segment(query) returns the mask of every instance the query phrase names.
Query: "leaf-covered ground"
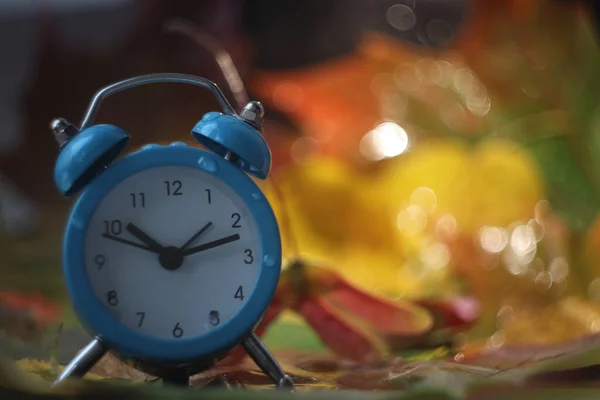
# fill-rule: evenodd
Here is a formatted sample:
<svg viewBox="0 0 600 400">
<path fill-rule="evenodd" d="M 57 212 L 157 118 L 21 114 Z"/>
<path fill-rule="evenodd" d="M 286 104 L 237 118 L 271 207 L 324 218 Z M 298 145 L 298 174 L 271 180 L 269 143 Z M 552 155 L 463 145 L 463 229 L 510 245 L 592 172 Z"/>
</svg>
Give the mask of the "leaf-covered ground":
<svg viewBox="0 0 600 400">
<path fill-rule="evenodd" d="M 557 346 L 506 347 L 481 351 L 456 357 L 443 349 L 395 357 L 385 363 L 369 365 L 343 362 L 316 348 L 312 350 L 277 350 L 276 354 L 285 370 L 293 377 L 297 385 L 296 397 L 324 398 L 391 399 L 465 399 L 469 400 L 540 399 L 600 399 L 600 335 L 594 335 Z M 75 398 L 84 399 L 184 399 L 221 398 L 225 399 L 286 398 L 289 394 L 272 390 L 273 385 L 249 360 L 238 366 L 215 368 L 192 377 L 190 390 L 166 387 L 157 381 L 126 366 L 111 356 L 107 356 L 81 381 L 70 382 L 57 388 L 51 388 L 50 384 L 61 367 L 44 360 L 26 358 L 15 362 L 3 361 L 0 365 L 0 398 L 7 399 Z M 292 336 L 305 328 L 292 324 L 279 324 L 275 329 Z M 306 337 L 307 343 L 316 340 Z"/>
</svg>

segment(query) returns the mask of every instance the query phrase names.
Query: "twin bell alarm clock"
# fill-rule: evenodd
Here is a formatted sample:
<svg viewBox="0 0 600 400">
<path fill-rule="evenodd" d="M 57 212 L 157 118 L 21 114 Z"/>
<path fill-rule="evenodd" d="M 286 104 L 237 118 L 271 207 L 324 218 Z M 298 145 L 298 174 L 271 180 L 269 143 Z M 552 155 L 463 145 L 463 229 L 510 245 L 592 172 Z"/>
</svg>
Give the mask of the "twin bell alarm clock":
<svg viewBox="0 0 600 400">
<path fill-rule="evenodd" d="M 279 280 L 282 255 L 280 236 L 275 216 L 265 196 L 249 176 L 264 180 L 270 172 L 271 152 L 260 132 L 264 111 L 260 102 L 250 102 L 237 114 L 215 83 L 203 78 L 189 75 L 165 73 L 140 76 L 115 83 L 98 91 L 92 99 L 79 128 L 62 119 L 53 120 L 51 127 L 60 148 L 54 171 L 55 185 L 64 196 L 79 195 L 67 221 L 63 247 L 64 277 L 73 306 L 80 320 L 93 339 L 66 367 L 55 383 L 59 384 L 69 377 L 83 376 L 108 350 L 142 371 L 164 378 L 165 383 L 187 384 L 191 375 L 210 367 L 240 343 L 257 364 L 279 387 L 292 388 L 292 382 L 253 331 L 269 305 Z M 192 135 L 206 150 L 176 142 L 166 146 L 150 144 L 119 159 L 129 140 L 129 134 L 115 125 L 91 124 L 101 103 L 107 97 L 120 91 L 152 83 L 184 83 L 210 89 L 222 106 L 223 112 L 208 112 L 192 129 Z"/>
</svg>

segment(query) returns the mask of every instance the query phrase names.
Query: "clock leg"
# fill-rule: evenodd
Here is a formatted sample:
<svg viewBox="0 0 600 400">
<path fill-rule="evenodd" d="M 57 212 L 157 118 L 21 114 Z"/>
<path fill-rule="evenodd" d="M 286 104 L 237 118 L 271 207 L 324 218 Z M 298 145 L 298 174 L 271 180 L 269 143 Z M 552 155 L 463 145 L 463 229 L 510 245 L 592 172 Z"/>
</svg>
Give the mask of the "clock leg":
<svg viewBox="0 0 600 400">
<path fill-rule="evenodd" d="M 242 345 L 246 351 L 257 365 L 260 368 L 274 381 L 277 388 L 280 389 L 289 389 L 293 391 L 294 388 L 292 379 L 284 372 L 278 362 L 258 337 L 256 334 L 252 333 L 247 338 L 243 340 Z"/>
<path fill-rule="evenodd" d="M 65 368 L 52 385 L 57 385 L 69 378 L 74 377 L 81 377 L 87 373 L 100 359 L 107 352 L 107 348 L 104 345 L 98 338 L 94 338 L 91 342 L 78 353 Z"/>
</svg>

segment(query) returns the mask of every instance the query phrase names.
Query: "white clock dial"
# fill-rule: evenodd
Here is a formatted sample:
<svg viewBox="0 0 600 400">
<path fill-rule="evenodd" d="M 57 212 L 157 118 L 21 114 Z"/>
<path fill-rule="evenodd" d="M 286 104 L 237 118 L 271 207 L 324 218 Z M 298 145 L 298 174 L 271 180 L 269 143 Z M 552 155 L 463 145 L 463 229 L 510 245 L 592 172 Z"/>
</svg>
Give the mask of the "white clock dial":
<svg viewBox="0 0 600 400">
<path fill-rule="evenodd" d="M 181 338 L 198 336 L 228 320 L 242 307 L 254 288 L 260 269 L 261 251 L 256 222 L 244 202 L 230 187 L 214 176 L 202 170 L 186 167 L 169 166 L 152 168 L 136 174 L 123 181 L 105 196 L 93 214 L 85 239 L 86 270 L 96 296 L 120 322 L 139 332 L 159 338 Z M 201 231 L 199 235 L 182 250 L 182 246 Z"/>
</svg>

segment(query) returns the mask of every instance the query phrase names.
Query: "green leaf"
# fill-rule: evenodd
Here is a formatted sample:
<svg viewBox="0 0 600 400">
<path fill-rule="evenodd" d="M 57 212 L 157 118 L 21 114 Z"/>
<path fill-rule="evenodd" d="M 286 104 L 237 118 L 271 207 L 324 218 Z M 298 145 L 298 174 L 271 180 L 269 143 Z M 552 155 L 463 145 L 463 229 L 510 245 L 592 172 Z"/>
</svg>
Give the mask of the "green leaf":
<svg viewBox="0 0 600 400">
<path fill-rule="evenodd" d="M 593 221 L 598 211 L 598 200 L 576 158 L 570 150 L 565 137 L 551 137 L 539 141 L 531 142 L 525 145 L 536 158 L 542 170 L 548 190 L 548 199 L 555 210 L 564 217 L 570 227 L 580 232 L 585 231 Z"/>
<path fill-rule="evenodd" d="M 271 350 L 288 349 L 318 351 L 325 351 L 325 347 L 322 343 L 319 338 L 307 324 L 301 323 L 290 323 L 283 321 L 276 321 L 267 331 L 264 336 L 265 343 Z"/>
<path fill-rule="evenodd" d="M 573 26 L 576 31 L 577 39 L 576 43 L 580 46 L 579 50 L 582 58 L 581 65 L 577 67 L 569 78 L 563 80 L 568 103 L 568 107 L 572 113 L 573 120 L 576 130 L 580 132 L 587 132 L 590 128 L 590 122 L 600 103 L 600 81 L 598 78 L 598 71 L 600 71 L 600 48 L 593 31 L 594 27 L 589 23 L 585 21 L 581 21 Z"/>
</svg>

